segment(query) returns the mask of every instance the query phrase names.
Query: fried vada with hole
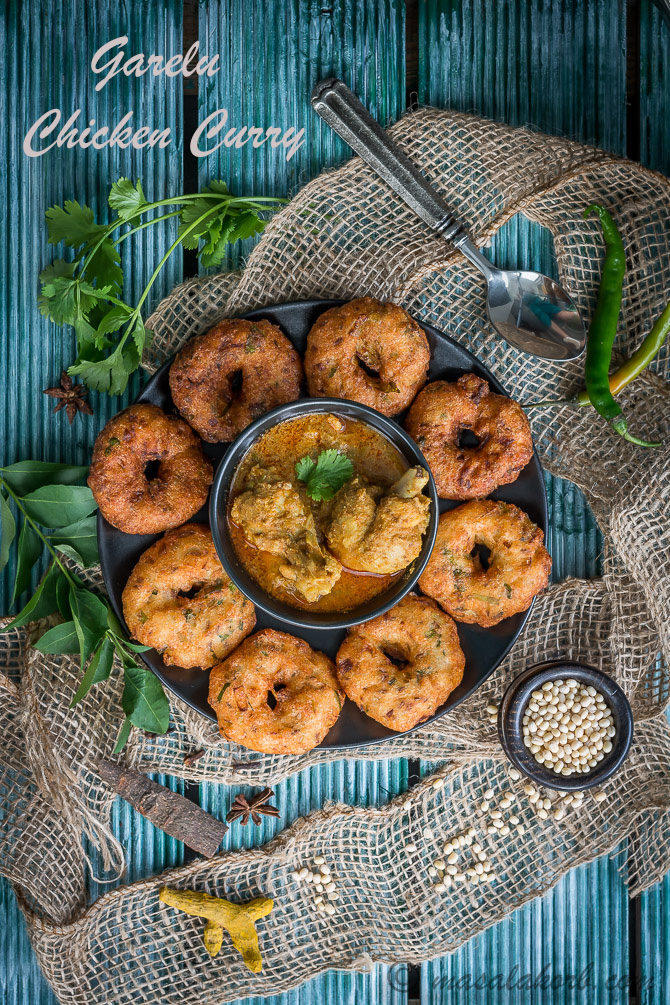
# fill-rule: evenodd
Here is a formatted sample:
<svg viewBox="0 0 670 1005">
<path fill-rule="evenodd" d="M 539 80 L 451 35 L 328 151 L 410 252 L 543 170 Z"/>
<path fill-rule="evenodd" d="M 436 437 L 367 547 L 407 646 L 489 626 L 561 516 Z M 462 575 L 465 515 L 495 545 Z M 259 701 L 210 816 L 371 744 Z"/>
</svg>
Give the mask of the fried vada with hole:
<svg viewBox="0 0 670 1005">
<path fill-rule="evenodd" d="M 430 356 L 428 341 L 421 327 L 402 307 L 365 296 L 322 313 L 309 332 L 304 360 L 310 395 L 316 397 L 337 397 L 359 402 L 375 409 L 385 415 L 394 415 L 408 406 L 427 378 Z"/>
<path fill-rule="evenodd" d="M 213 668 L 210 675 L 209 702 L 216 714 L 221 735 L 254 751 L 272 754 L 299 754 L 311 750 L 321 742 L 339 717 L 344 696 L 336 676 L 333 662 L 324 654 L 313 649 L 303 640 L 275 630 L 265 629 L 248 638 L 223 662 Z"/>
<path fill-rule="evenodd" d="M 96 439 L 88 482 L 101 513 L 110 524 L 127 534 L 155 534 L 178 526 L 193 517 L 206 501 L 213 474 L 211 464 L 204 454 L 200 441 L 186 422 L 175 416 L 168 416 L 154 404 L 140 403 L 131 406 L 110 419 Z M 147 465 L 157 461 L 157 469 L 154 476 L 147 477 Z"/>
<path fill-rule="evenodd" d="M 435 545 L 428 563 L 419 581 L 420 589 L 438 602 L 445 611 L 458 621 L 490 627 L 511 616 L 526 610 L 535 596 L 547 586 L 551 569 L 551 558 L 543 543 L 543 533 L 521 509 L 509 503 L 490 500 L 468 502 L 445 513 L 440 517 Z M 481 548 L 487 549 L 488 557 L 482 563 Z"/>
<path fill-rule="evenodd" d="M 227 319 L 220 322 L 209 331 L 191 339 L 177 355 L 170 370 L 169 381 L 173 400 L 179 411 L 204 440 L 211 443 L 232 441 L 239 433 L 260 416 L 274 408 L 298 398 L 303 374 L 300 357 L 280 328 L 266 320 Z"/>
<path fill-rule="evenodd" d="M 491 392 L 488 382 L 469 372 L 453 383 L 437 380 L 426 386 L 415 399 L 405 421 L 405 427 L 423 453 L 433 474 L 439 497 L 448 499 L 465 500 L 487 496 L 496 488 L 514 481 L 533 456 L 533 444 L 528 420 L 520 405 L 508 397 Z M 460 445 L 466 430 L 475 436 L 478 445 L 470 446 Z"/>
<path fill-rule="evenodd" d="M 410 593 L 388 612 L 368 622 L 352 627 L 337 654 L 337 675 L 347 695 L 366 714 L 391 729 L 401 732 L 408 730 L 430 717 L 439 709 L 462 680 L 465 661 L 454 622 L 433 600 Z"/>
<path fill-rule="evenodd" d="M 205 525 L 189 523 L 167 533 L 144 552 L 132 571 L 122 595 L 124 616 L 130 632 L 139 643 L 157 649 L 166 664 L 187 668 L 197 667 L 208 668 L 224 659 L 253 630 L 256 620 L 255 608 L 230 580 L 219 561 L 209 528 Z"/>
</svg>

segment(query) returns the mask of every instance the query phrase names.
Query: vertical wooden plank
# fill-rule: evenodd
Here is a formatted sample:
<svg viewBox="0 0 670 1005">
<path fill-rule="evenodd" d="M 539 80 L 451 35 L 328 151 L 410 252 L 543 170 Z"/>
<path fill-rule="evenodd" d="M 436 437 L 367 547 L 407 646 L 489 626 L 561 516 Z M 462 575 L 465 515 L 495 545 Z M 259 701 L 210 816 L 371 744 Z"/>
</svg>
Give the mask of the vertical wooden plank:
<svg viewBox="0 0 670 1005">
<path fill-rule="evenodd" d="M 108 219 L 106 201 L 111 182 L 120 176 L 140 177 L 149 197 L 180 191 L 182 150 L 181 85 L 177 78 L 117 76 L 96 93 L 96 79 L 88 63 L 102 43 L 128 33 L 127 53 L 181 52 L 181 2 L 172 0 L 158 8 L 144 4 L 135 6 L 129 19 L 118 5 L 62 0 L 46 9 L 35 0 L 20 4 L 8 4 L 0 28 L 5 55 L 0 114 L 6 126 L 0 139 L 2 160 L 6 167 L 0 182 L 3 205 L 12 209 L 1 216 L 0 239 L 6 252 L 2 265 L 2 342 L 0 346 L 3 404 L 0 410 L 0 464 L 27 457 L 87 464 L 95 436 L 106 420 L 136 395 L 141 379 L 136 373 L 123 400 L 90 392 L 95 417 L 78 416 L 70 427 L 63 412 L 51 415 L 53 402 L 40 392 L 58 381 L 62 368 L 73 362 L 75 341 L 72 329 L 55 326 L 37 310 L 38 273 L 61 252 L 48 245 L 44 214 L 49 206 L 74 198 L 91 206 L 100 220 Z M 37 158 L 27 158 L 22 149 L 23 136 L 38 117 L 53 107 L 62 110 L 64 119 L 81 107 L 83 127 L 91 118 L 111 129 L 130 110 L 137 129 L 141 125 L 172 129 L 172 144 L 163 150 L 57 148 Z M 131 301 L 139 296 L 155 265 L 177 234 L 172 220 L 165 226 L 147 229 L 123 246 L 125 293 Z M 149 303 L 156 303 L 181 277 L 180 252 L 176 252 L 153 289 Z M 1 578 L 7 591 L 13 571 L 12 565 Z M 5 613 L 10 594 L 1 592 L 0 609 Z"/>
<path fill-rule="evenodd" d="M 670 175 L 670 123 L 668 119 L 668 101 L 670 97 L 670 25 L 649 0 L 644 0 L 640 5 L 640 74 L 639 79 L 640 101 L 640 159 L 645 165 Z M 670 978 L 667 962 L 670 957 L 670 874 L 639 897 L 639 938 L 640 987 L 637 991 L 641 1005 L 650 1005 L 670 999 Z"/>
<path fill-rule="evenodd" d="M 576 0 L 546 0 L 541 5 L 489 0 L 428 0 L 419 6 L 419 99 L 429 104 L 473 112 L 514 125 L 528 125 L 544 131 L 594 143 L 618 153 L 625 153 L 625 5 L 603 1 L 583 5 Z M 627 992 L 607 987 L 609 977 L 619 980 L 627 971 L 628 904 L 625 888 L 616 863 L 602 860 L 568 874 L 546 897 L 527 905 L 453 954 L 422 967 L 422 1001 L 429 1004 L 462 1002 L 469 976 L 513 975 L 510 987 L 484 986 L 476 1001 L 506 1005 L 531 1001 L 616 1003 L 627 1001 Z M 589 577 L 598 574 L 601 539 L 583 494 L 569 483 L 546 476 L 550 516 L 548 546 L 553 556 L 555 581 L 570 575 Z M 502 228 L 486 252 L 501 267 L 530 267 L 556 274 L 550 234 L 519 216 Z M 540 988 L 529 994 L 518 981 L 519 974 L 530 972 L 537 978 L 545 968 L 555 975 L 577 975 L 593 964 L 588 988 L 562 986 L 545 999 Z"/>
<path fill-rule="evenodd" d="M 0 264 L 2 270 L 0 456 L 2 465 L 25 457 L 86 464 L 95 436 L 106 420 L 136 394 L 142 377 L 136 375 L 123 399 L 91 394 L 95 417 L 78 417 L 70 428 L 63 413 L 51 416 L 52 403 L 40 392 L 57 381 L 62 368 L 74 360 L 74 338 L 70 329 L 60 329 L 42 317 L 37 308 L 38 272 L 59 253 L 46 243 L 45 209 L 73 197 L 91 206 L 101 220 L 107 219 L 106 199 L 111 182 L 120 176 L 140 177 L 149 198 L 180 191 L 182 155 L 181 81 L 175 78 L 118 76 L 97 93 L 89 63 L 94 52 L 106 41 L 127 34 L 127 56 L 140 52 L 181 53 L 181 0 L 167 0 L 162 5 L 136 4 L 131 8 L 94 0 L 58 0 L 46 7 L 35 0 L 5 5 L 0 20 L 0 44 L 5 55 L 0 92 L 0 116 L 5 126 L 0 139 L 3 168 L 0 191 L 5 210 L 0 221 L 0 240 L 6 252 Z M 23 136 L 38 117 L 53 107 L 61 109 L 65 120 L 79 107 L 84 127 L 90 118 L 111 128 L 132 109 L 134 126 L 171 129 L 172 144 L 164 150 L 60 149 L 31 160 L 22 151 Z M 32 955 L 24 925 L 8 883 L 0 884 L 0 999 L 7 1005 L 57 1005 Z M 119 803 L 113 824 L 124 840 L 135 875 L 145 875 L 179 861 L 183 850 Z M 154 266 L 177 234 L 175 225 L 147 230 L 122 248 L 127 298 L 137 299 Z M 176 253 L 153 290 L 149 303 L 156 303 L 181 277 L 181 256 Z M 12 567 L 0 581 L 0 611 L 7 611 Z"/>
<path fill-rule="evenodd" d="M 251 4 L 230 0 L 199 6 L 201 51 L 222 54 L 221 72 L 200 84 L 199 121 L 219 107 L 228 110 L 228 127 L 253 126 L 304 129 L 306 141 L 287 162 L 284 150 L 264 147 L 222 148 L 200 161 L 200 184 L 211 178 L 223 178 L 236 193 L 289 196 L 322 170 L 350 157 L 350 151 L 311 110 L 308 98 L 317 81 L 332 74 L 344 78 L 383 123 L 398 118 L 404 107 L 404 13 L 402 0 L 337 0 L 327 4 L 311 0 L 285 0 L 279 5 L 266 0 Z M 226 838 L 230 848 L 262 843 L 297 817 L 321 806 L 324 800 L 332 799 L 366 805 L 385 801 L 387 789 L 394 793 L 406 789 L 406 761 L 379 762 L 340 762 L 304 772 L 276 786 L 276 800 L 282 816 L 276 821 L 264 821 L 261 829 L 234 824 Z M 265 1000 L 281 1005 L 332 1002 L 405 1002 L 405 992 L 395 992 L 388 983 L 388 968 L 378 967 L 372 975 L 331 972 L 291 992 Z M 225 813 L 238 790 L 203 784 L 201 802 L 218 815 Z M 255 242 L 248 241 L 232 248 L 226 267 L 240 267 Z"/>
</svg>

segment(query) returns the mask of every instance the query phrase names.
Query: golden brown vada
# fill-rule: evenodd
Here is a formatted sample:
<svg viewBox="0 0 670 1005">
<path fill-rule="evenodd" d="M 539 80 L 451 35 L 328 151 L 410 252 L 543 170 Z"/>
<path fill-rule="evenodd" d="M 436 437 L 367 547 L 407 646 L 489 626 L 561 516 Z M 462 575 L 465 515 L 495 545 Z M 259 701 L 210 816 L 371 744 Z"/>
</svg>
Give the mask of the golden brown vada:
<svg viewBox="0 0 670 1005">
<path fill-rule="evenodd" d="M 302 364 L 299 355 L 278 327 L 266 320 L 227 319 L 220 322 L 209 331 L 191 339 L 177 355 L 170 370 L 169 381 L 173 400 L 180 413 L 206 442 L 230 442 L 255 419 L 278 406 L 298 398 L 303 374 Z"/>
<path fill-rule="evenodd" d="M 461 500 L 485 497 L 498 486 L 513 482 L 532 457 L 533 445 L 529 423 L 521 406 L 510 398 L 491 392 L 488 382 L 469 372 L 453 383 L 433 381 L 419 393 L 412 405 L 404 426 L 422 451 L 433 474 L 439 497 Z M 471 431 L 479 443 L 475 446 L 460 446 L 460 440 L 465 430 Z"/>
<path fill-rule="evenodd" d="M 467 502 L 440 516 L 436 541 L 432 554 L 418 584 L 422 591 L 437 601 L 443 609 L 458 621 L 489 627 L 529 607 L 534 597 L 548 585 L 552 559 L 543 544 L 543 533 L 521 509 L 509 503 L 489 500 Z M 487 564 L 483 564 L 477 546 L 484 546 L 489 552 Z"/>
<path fill-rule="evenodd" d="M 430 355 L 428 342 L 420 325 L 402 308 L 392 303 L 384 303 L 369 297 L 363 297 L 326 311 L 320 315 L 309 333 L 304 360 L 310 395 L 317 397 L 331 396 L 360 402 L 386 415 L 394 415 L 408 406 L 427 378 Z"/>
<path fill-rule="evenodd" d="M 209 528 L 205 525 L 189 523 L 167 533 L 144 552 L 132 571 L 122 595 L 124 616 L 132 636 L 142 644 L 156 648 L 167 665 L 208 668 L 225 658 L 253 630 L 256 621 L 255 608 L 230 580 L 219 561 Z"/>
<path fill-rule="evenodd" d="M 410 593 L 388 612 L 366 623 L 353 627 L 340 647 L 337 656 L 337 675 L 346 694 L 369 716 L 393 730 L 406 731 L 434 714 L 462 679 L 465 661 L 454 622 L 433 600 Z"/>
<path fill-rule="evenodd" d="M 248 638 L 223 662 L 213 668 L 210 675 L 209 702 L 216 714 L 221 734 L 227 739 L 259 752 L 274 754 L 300 754 L 312 749 L 320 743 L 338 718 L 344 698 L 337 679 L 333 662 L 324 654 L 313 649 L 303 640 L 275 630 L 265 629 Z"/>
<path fill-rule="evenodd" d="M 88 481 L 101 513 L 110 524 L 127 534 L 154 534 L 176 527 L 193 517 L 206 501 L 213 475 L 211 464 L 204 454 L 200 441 L 186 422 L 175 416 L 169 416 L 153 404 L 140 403 L 131 406 L 110 419 L 96 439 Z M 159 462 L 155 476 L 147 478 L 146 468 L 150 462 Z"/>
</svg>

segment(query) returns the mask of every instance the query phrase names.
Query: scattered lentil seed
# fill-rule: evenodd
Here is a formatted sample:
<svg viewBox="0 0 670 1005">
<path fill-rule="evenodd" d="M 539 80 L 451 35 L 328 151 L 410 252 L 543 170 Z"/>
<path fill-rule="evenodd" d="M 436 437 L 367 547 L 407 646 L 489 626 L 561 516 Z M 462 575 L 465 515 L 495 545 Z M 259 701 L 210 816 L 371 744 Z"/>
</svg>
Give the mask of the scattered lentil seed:
<svg viewBox="0 0 670 1005">
<path fill-rule="evenodd" d="M 425 827 L 423 831 L 423 836 L 428 840 L 430 840 L 434 838 L 434 834 L 433 830 L 429 827 Z"/>
<path fill-rule="evenodd" d="M 593 793 L 593 797 L 595 801 L 600 802 L 607 798 L 606 793 L 602 790 L 598 790 Z"/>
<path fill-rule="evenodd" d="M 444 787 L 444 779 L 440 778 L 433 779 L 432 785 L 433 789 L 438 790 Z"/>
<path fill-rule="evenodd" d="M 410 842 L 405 845 L 405 851 L 409 853 L 413 853 L 417 851 L 417 845 L 412 842 Z"/>
<path fill-rule="evenodd" d="M 484 792 L 483 794 L 485 799 L 492 799 L 494 795 L 494 793 L 493 789 L 489 788 L 487 788 Z"/>
</svg>

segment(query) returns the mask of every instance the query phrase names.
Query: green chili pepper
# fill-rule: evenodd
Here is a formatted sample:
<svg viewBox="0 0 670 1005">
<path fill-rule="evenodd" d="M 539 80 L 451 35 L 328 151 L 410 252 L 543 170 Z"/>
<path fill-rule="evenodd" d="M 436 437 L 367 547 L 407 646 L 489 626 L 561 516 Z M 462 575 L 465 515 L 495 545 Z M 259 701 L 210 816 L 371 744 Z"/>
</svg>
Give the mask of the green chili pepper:
<svg viewBox="0 0 670 1005">
<path fill-rule="evenodd" d="M 585 366 L 585 384 L 589 399 L 596 411 L 609 422 L 613 429 L 627 440 L 644 447 L 661 446 L 637 438 L 628 432 L 627 422 L 620 406 L 615 400 L 610 388 L 609 370 L 623 293 L 623 282 L 626 266 L 625 253 L 622 238 L 610 215 L 604 207 L 595 204 L 588 207 L 584 213 L 585 218 L 595 211 L 599 215 L 605 241 L 606 251 L 597 303 L 588 333 Z"/>
<path fill-rule="evenodd" d="M 664 344 L 670 331 L 670 302 L 655 322 L 650 331 L 633 355 L 623 362 L 619 368 L 609 376 L 609 386 L 613 395 L 617 394 L 643 372 L 654 359 Z M 524 404 L 524 408 L 545 407 L 560 405 L 571 405 L 579 407 L 589 406 L 590 402 L 587 390 L 582 390 L 574 397 L 570 399 L 532 402 Z"/>
</svg>

